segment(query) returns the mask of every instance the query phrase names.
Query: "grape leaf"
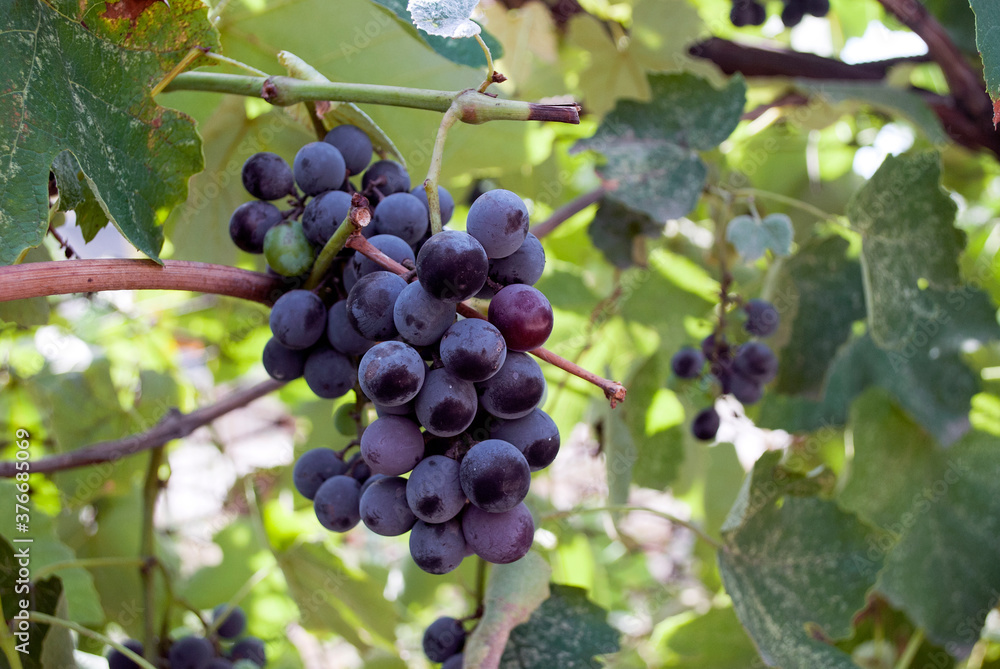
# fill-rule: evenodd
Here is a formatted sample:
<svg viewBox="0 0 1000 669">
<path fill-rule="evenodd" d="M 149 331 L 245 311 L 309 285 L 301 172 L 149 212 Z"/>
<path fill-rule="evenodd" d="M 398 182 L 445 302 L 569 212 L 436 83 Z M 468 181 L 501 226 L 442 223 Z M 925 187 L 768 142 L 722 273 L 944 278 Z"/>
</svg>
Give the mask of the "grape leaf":
<svg viewBox="0 0 1000 669">
<path fill-rule="evenodd" d="M 905 531 L 887 556 L 876 587 L 892 604 L 906 611 L 914 623 L 925 629 L 929 638 L 947 647 L 954 656 L 966 656 L 978 639 L 987 614 L 1000 600 L 1000 561 L 995 559 L 1000 552 L 1000 497 L 997 493 L 997 440 L 995 436 L 974 431 L 939 456 L 940 461 L 932 480 L 924 482 L 909 511 L 899 519 Z"/>
<path fill-rule="evenodd" d="M 635 210 L 608 198 L 603 198 L 587 231 L 595 246 L 599 248 L 609 262 L 618 267 L 624 269 L 634 264 L 636 260 L 636 243 L 642 236 L 653 237 L 661 231 L 661 225 L 657 223 L 644 212 Z"/>
<path fill-rule="evenodd" d="M 703 189 L 708 169 L 696 152 L 714 148 L 730 135 L 740 120 L 746 98 L 746 84 L 741 77 L 734 77 L 724 89 L 718 91 L 706 80 L 686 74 L 652 74 L 648 79 L 652 97 L 650 101 L 620 100 L 603 121 L 594 136 L 576 143 L 575 150 L 588 149 L 603 155 L 607 162 L 598 168 L 599 175 L 609 184 L 609 197 L 626 206 L 645 213 L 662 224 L 666 220 L 683 216 L 693 209 Z"/>
<path fill-rule="evenodd" d="M 51 169 L 56 181 L 58 193 L 58 201 L 57 206 L 59 211 L 74 211 L 76 215 L 75 223 L 80 229 L 85 242 L 92 241 L 97 234 L 109 221 L 108 215 L 103 208 L 96 187 L 83 171 L 72 152 L 63 150 L 54 160 Z"/>
<path fill-rule="evenodd" d="M 619 648 L 619 632 L 606 623 L 607 612 L 588 600 L 585 589 L 552 584 L 550 596 L 531 615 L 529 620 L 513 629 L 499 665 L 500 669 L 548 669 L 552 667 L 567 669 L 600 668 L 603 664 L 595 659 L 596 655 L 616 652 Z M 466 666 L 481 666 L 476 663 Z"/>
<path fill-rule="evenodd" d="M 863 523 L 854 515 L 840 510 L 835 503 L 814 497 L 799 497 L 783 494 L 784 482 L 774 474 L 777 458 L 769 454 L 758 461 L 724 529 L 724 546 L 717 552 L 721 575 L 734 609 L 768 665 L 791 669 L 822 667 L 832 669 L 856 669 L 849 655 L 820 639 L 843 639 L 850 635 L 853 615 L 864 606 L 867 594 L 882 563 L 868 554 L 870 545 L 877 545 L 884 533 Z"/>
<path fill-rule="evenodd" d="M 687 669 L 746 669 L 759 661 L 758 652 L 739 621 L 732 608 L 715 608 L 673 629 L 663 643 L 670 652 L 669 665 Z"/>
<path fill-rule="evenodd" d="M 464 651 L 464 666 L 485 666 L 488 662 L 495 666 L 499 658 L 504 655 L 512 629 L 528 620 L 549 595 L 549 580 L 551 576 L 551 566 L 535 552 L 529 552 L 525 557 L 512 563 L 493 567 L 483 603 L 483 616 L 467 641 Z"/>
<path fill-rule="evenodd" d="M 111 26 L 97 20 L 100 36 L 82 23 L 69 19 L 38 0 L 9 0 L 0 16 L 0 90 L 8 91 L 0 125 L 0 264 L 16 263 L 26 249 L 39 245 L 46 231 L 48 216 L 48 176 L 52 163 L 62 151 L 72 151 L 107 216 L 139 250 L 156 259 L 163 241 L 156 210 L 169 208 L 185 198 L 187 178 L 202 168 L 201 144 L 192 122 L 184 115 L 157 106 L 146 93 L 192 45 L 213 46 L 217 41 L 207 19 L 207 7 L 199 0 L 177 0 L 167 9 L 160 3 L 131 22 L 132 32 L 119 27 L 121 43 L 110 42 Z"/>
<path fill-rule="evenodd" d="M 897 350 L 905 347 L 924 321 L 941 319 L 942 310 L 935 293 L 922 288 L 921 283 L 938 290 L 954 289 L 959 283 L 958 257 L 964 246 L 965 234 L 953 226 L 957 206 L 940 186 L 940 157 L 935 152 L 895 157 L 888 157 L 876 173 L 854 196 L 848 204 L 847 212 L 853 226 L 863 237 L 862 256 L 871 337 L 880 347 Z"/>
<path fill-rule="evenodd" d="M 409 0 L 407 9 L 411 14 L 414 25 L 431 35 L 453 38 L 463 38 L 472 37 L 481 33 L 481 26 L 470 20 L 480 0 Z"/>
<path fill-rule="evenodd" d="M 782 265 L 776 290 L 772 300 L 790 334 L 780 353 L 781 362 L 774 389 L 791 394 L 821 394 L 823 382 L 839 348 L 849 340 L 853 323 L 866 317 L 861 264 L 846 257 L 848 242 L 839 236 L 810 240 Z"/>
<path fill-rule="evenodd" d="M 791 219 L 786 214 L 771 214 L 759 220 L 749 215 L 740 215 L 729 221 L 726 232 L 726 238 L 744 259 L 751 262 L 764 256 L 768 249 L 777 256 L 786 256 L 790 254 L 793 235 Z"/>
<path fill-rule="evenodd" d="M 1000 6 L 992 0 L 971 0 L 971 5 L 976 17 L 976 42 L 982 57 L 987 85 L 987 89 L 992 99 L 996 100 L 1000 99 Z"/>
<path fill-rule="evenodd" d="M 396 19 L 410 34 L 440 55 L 457 64 L 472 67 L 484 67 L 486 63 L 485 57 L 480 46 L 473 40 L 457 40 L 435 34 L 423 34 L 415 28 L 415 22 L 407 5 L 407 0 L 370 0 L 375 4 L 381 7 Z M 481 36 L 491 51 L 492 57 L 496 60 L 503 56 L 503 49 L 501 44 L 491 35 L 486 31 L 482 31 Z"/>
</svg>

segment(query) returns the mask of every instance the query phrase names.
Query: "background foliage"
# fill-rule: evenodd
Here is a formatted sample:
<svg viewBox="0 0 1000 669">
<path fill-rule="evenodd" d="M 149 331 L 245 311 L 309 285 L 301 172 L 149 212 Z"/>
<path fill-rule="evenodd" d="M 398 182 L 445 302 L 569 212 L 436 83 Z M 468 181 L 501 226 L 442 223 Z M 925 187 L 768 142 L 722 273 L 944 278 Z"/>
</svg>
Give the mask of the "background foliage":
<svg viewBox="0 0 1000 669">
<path fill-rule="evenodd" d="M 596 389 L 549 366 L 546 405 L 564 435 L 559 460 L 536 480 L 529 500 L 539 531 L 528 559 L 492 571 L 472 652 L 499 651 L 501 667 L 1000 667 L 1000 324 L 1000 151 L 987 95 L 1000 92 L 999 16 L 991 2 L 924 2 L 960 58 L 926 57 L 890 1 L 834 0 L 831 14 L 786 31 L 774 18 L 761 28 L 733 29 L 726 0 L 483 1 L 480 19 L 507 82 L 494 87 L 504 98 L 581 101 L 581 125 L 500 122 L 453 128 L 446 145 L 443 182 L 457 198 L 460 222 L 475 191 L 500 185 L 528 199 L 535 225 L 581 195 L 592 202 L 546 235 L 547 270 L 539 284 L 557 312 L 550 349 L 630 388 L 627 401 L 612 411 Z M 299 115 L 253 98 L 202 92 L 147 93 L 196 45 L 276 75 L 279 51 L 288 50 L 332 80 L 459 91 L 479 84 L 484 62 L 474 41 L 430 37 L 412 28 L 402 0 L 237 0 L 211 11 L 199 1 L 0 0 L 0 263 L 45 261 L 65 252 L 47 231 L 56 228 L 85 256 L 132 253 L 120 236 L 151 258 L 196 260 L 261 270 L 261 260 L 234 249 L 225 223 L 245 197 L 238 174 L 247 156 L 267 149 L 290 159 L 312 133 Z M 171 596 L 202 610 L 239 597 L 276 667 L 418 667 L 421 630 L 438 615 L 464 616 L 475 608 L 475 566 L 438 579 L 414 568 L 401 541 L 359 531 L 331 537 L 291 488 L 290 462 L 305 449 L 348 443 L 331 425 L 338 402 L 318 401 L 298 382 L 171 445 L 156 518 L 156 553 L 172 575 Z M 259 353 L 269 335 L 265 307 L 216 296 L 147 291 L 0 302 L 0 460 L 14 459 L 16 429 L 29 431 L 33 459 L 148 430 L 173 407 L 189 412 L 263 376 Z M 142 634 L 141 583 L 137 567 L 80 566 L 79 559 L 137 556 L 147 453 L 112 462 L 33 478 L 33 570 L 53 570 L 39 580 L 36 607 L 117 638 Z M 711 447 L 690 437 L 689 418 L 712 401 L 712 388 L 671 376 L 670 355 L 709 333 L 725 266 L 742 296 L 772 300 L 783 319 L 774 343 L 782 369 L 762 402 L 727 419 Z M 426 111 L 363 106 L 397 148 L 416 181 L 426 172 L 440 115 Z M 69 634 L 52 626 L 38 639 L 26 666 L 68 667 Z M 951 68 L 985 64 L 983 87 L 961 90 Z M 83 666 L 106 648 L 80 636 L 75 660 Z M 197 628 L 196 618 L 174 606 L 168 628 Z M 0 569 L 5 618 L 12 616 L 9 575 Z M 780 50 L 776 65 L 754 50 L 763 40 Z M 3 513 L 0 535 L 14 538 L 13 516 Z M 662 513 L 688 521 L 706 536 L 664 519 Z M 0 564 L 11 565 L 11 545 L 3 540 Z M 202 58 L 193 67 L 231 71 Z"/>
</svg>

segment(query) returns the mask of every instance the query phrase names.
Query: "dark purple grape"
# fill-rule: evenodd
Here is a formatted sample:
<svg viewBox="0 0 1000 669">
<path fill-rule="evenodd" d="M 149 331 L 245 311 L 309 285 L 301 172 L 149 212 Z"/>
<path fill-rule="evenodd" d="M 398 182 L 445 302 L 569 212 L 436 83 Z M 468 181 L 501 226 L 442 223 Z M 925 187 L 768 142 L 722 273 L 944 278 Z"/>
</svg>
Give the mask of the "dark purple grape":
<svg viewBox="0 0 1000 669">
<path fill-rule="evenodd" d="M 460 469 L 460 479 L 462 488 L 470 502 L 477 507 L 492 513 L 501 513 L 509 510 L 521 503 L 527 494 L 531 481 L 529 465 L 523 454 L 511 443 L 498 439 L 488 439 L 472 446 L 461 462 Z"/>
<path fill-rule="evenodd" d="M 753 0 L 733 0 L 733 4 L 730 15 L 730 21 L 736 27 L 744 27 L 750 25 L 761 25 L 767 17 L 763 7 L 758 4 Z"/>
<path fill-rule="evenodd" d="M 387 477 L 382 474 L 371 474 L 361 486 L 360 492 L 362 497 L 369 487 L 379 480 Z"/>
<path fill-rule="evenodd" d="M 532 286 L 521 284 L 514 284 L 501 289 L 491 301 L 488 311 L 488 319 L 502 334 L 510 351 L 529 351 L 542 346 L 549 336 L 553 327 L 553 313 L 550 303 L 540 291 Z"/>
<path fill-rule="evenodd" d="M 139 665 L 133 660 L 117 649 L 112 648 L 108 655 L 108 661 L 109 669 L 139 669 Z M 128 639 L 121 644 L 140 656 L 143 656 L 144 650 L 144 646 L 140 641 L 133 639 Z"/>
<path fill-rule="evenodd" d="M 351 289 L 346 300 L 347 317 L 351 325 L 364 337 L 373 341 L 391 339 L 398 334 L 393 319 L 393 307 L 398 296 L 407 285 L 406 281 L 394 273 L 383 271 L 376 271 L 359 278 Z"/>
<path fill-rule="evenodd" d="M 296 277 L 309 271 L 315 259 L 316 250 L 306 237 L 301 225 L 298 221 L 294 220 L 273 226 L 264 236 L 263 253 L 269 267 L 282 276 L 291 277 Z"/>
<path fill-rule="evenodd" d="M 805 12 L 813 16 L 820 17 L 826 16 L 830 10 L 830 4 L 829 0 L 803 0 L 802 4 Z"/>
<path fill-rule="evenodd" d="M 215 653 L 211 642 L 201 637 L 189 636 L 177 640 L 170 647 L 168 654 L 169 665 L 171 669 L 205 669 Z"/>
<path fill-rule="evenodd" d="M 357 282 L 358 278 L 355 268 L 351 262 L 347 262 L 344 266 L 342 276 L 342 282 L 344 291 L 349 293 L 350 291 Z"/>
<path fill-rule="evenodd" d="M 466 632 L 460 621 L 450 617 L 440 617 L 428 626 L 423 636 L 422 644 L 425 655 L 433 662 L 444 662 L 454 655 L 462 651 L 466 638 Z"/>
<path fill-rule="evenodd" d="M 327 348 L 322 348 L 311 353 L 307 359 L 304 368 L 304 377 L 309 388 L 320 398 L 329 399 L 341 397 L 354 387 L 357 377 L 357 371 L 352 360 L 340 352 Z"/>
<path fill-rule="evenodd" d="M 431 524 L 418 520 L 411 530 L 409 541 L 410 552 L 415 564 L 425 572 L 438 575 L 447 573 L 457 568 L 468 552 L 460 520 L 456 518 L 441 524 Z"/>
<path fill-rule="evenodd" d="M 371 468 L 361 459 L 360 459 L 352 465 L 350 469 L 350 475 L 358 481 L 363 484 L 372 476 Z"/>
<path fill-rule="evenodd" d="M 460 482 L 458 462 L 442 455 L 431 455 L 424 458 L 411 472 L 406 487 L 406 500 L 410 508 L 418 519 L 431 523 L 441 523 L 456 517 L 465 505 L 466 497 Z"/>
<path fill-rule="evenodd" d="M 446 369 L 433 369 L 427 372 L 423 386 L 415 399 L 414 405 L 417 418 L 422 426 L 432 435 L 446 437 L 458 435 L 470 426 L 477 412 L 478 402 L 476 389 L 472 382 L 460 379 Z"/>
<path fill-rule="evenodd" d="M 240 205 L 234 212 L 230 220 L 229 231 L 232 240 L 237 247 L 246 252 L 257 254 L 263 253 L 266 234 L 283 220 L 281 211 L 271 203 L 255 200 Z"/>
<path fill-rule="evenodd" d="M 404 417 L 394 416 L 384 416 L 376 420 L 367 427 L 361 437 L 361 452 L 364 459 L 374 473 L 383 474 L 387 476 L 398 476 L 411 471 L 422 458 L 424 453 L 424 439 L 416 423 Z"/>
<path fill-rule="evenodd" d="M 806 13 L 804 3 L 800 0 L 787 0 L 781 15 L 782 22 L 788 29 L 800 24 Z"/>
<path fill-rule="evenodd" d="M 449 658 L 442 664 L 441 669 L 463 669 L 464 663 L 464 653 L 458 653 Z"/>
<path fill-rule="evenodd" d="M 363 355 L 374 343 L 360 335 L 351 324 L 347 316 L 347 305 L 346 300 L 340 300 L 330 307 L 328 314 L 326 334 L 330 345 L 336 350 L 351 356 Z"/>
<path fill-rule="evenodd" d="M 407 192 L 410 188 L 410 178 L 406 169 L 399 163 L 389 160 L 381 160 L 372 164 L 364 173 L 362 180 L 362 190 L 367 191 L 375 189 L 384 197 L 399 192 Z"/>
<path fill-rule="evenodd" d="M 734 371 L 762 385 L 767 383 L 775 378 L 778 368 L 778 361 L 775 355 L 768 346 L 760 342 L 748 342 L 737 349 L 733 364 Z"/>
<path fill-rule="evenodd" d="M 252 195 L 261 200 L 276 200 L 294 193 L 294 179 L 292 171 L 285 160 L 273 153 L 267 152 L 259 152 L 249 157 L 242 167 L 242 182 L 245 189 Z"/>
<path fill-rule="evenodd" d="M 298 378 L 303 375 L 305 363 L 309 353 L 305 350 L 290 349 L 284 346 L 276 338 L 271 338 L 265 345 L 262 355 L 263 366 L 271 378 L 282 381 L 290 381 Z"/>
<path fill-rule="evenodd" d="M 524 202 L 513 192 L 503 189 L 496 189 L 487 192 L 477 198 L 470 208 L 467 218 L 467 231 L 481 243 L 489 258 L 503 258 L 515 253 L 524 241 L 529 229 L 529 215 Z"/>
<path fill-rule="evenodd" d="M 246 627 L 247 618 L 245 613 L 239 606 L 235 606 L 226 614 L 227 604 L 220 604 L 213 609 L 213 625 L 225 615 L 221 623 L 217 624 L 216 629 L 218 636 L 227 639 L 233 639 L 242 634 Z"/>
<path fill-rule="evenodd" d="M 421 248 L 417 255 L 416 266 L 419 281 L 427 292 L 439 299 L 449 302 L 459 302 L 475 295 L 485 283 L 488 270 L 488 258 L 480 243 L 472 236 L 463 232 L 446 230 L 431 237 Z"/>
<path fill-rule="evenodd" d="M 230 659 L 234 662 L 241 660 L 248 660 L 261 667 L 266 666 L 266 655 L 264 643 L 259 639 L 255 637 L 245 637 L 234 644 L 230 652 Z"/>
<path fill-rule="evenodd" d="M 773 304 L 762 299 L 752 299 L 745 303 L 743 307 L 747 317 L 743 328 L 751 335 L 762 337 L 767 337 L 773 334 L 777 330 L 780 320 L 778 313 Z"/>
<path fill-rule="evenodd" d="M 312 142 L 305 145 L 297 152 L 293 164 L 295 180 L 299 187 L 306 195 L 315 196 L 325 191 L 338 190 L 342 185 L 346 177 L 346 167 L 344 159 L 340 152 L 332 145 L 324 142 Z"/>
<path fill-rule="evenodd" d="M 385 406 L 400 406 L 415 398 L 425 382 L 426 365 L 420 355 L 415 349 L 402 342 L 389 341 L 377 344 L 367 351 L 359 364 L 359 381 L 363 392 L 372 401 Z"/>
<path fill-rule="evenodd" d="M 385 234 L 392 235 L 401 239 L 409 245 L 414 244 L 419 241 L 428 230 L 428 217 L 426 205 L 417 197 L 408 193 L 399 192 L 391 194 L 380 202 L 377 206 L 370 226 L 376 234 Z"/>
<path fill-rule="evenodd" d="M 372 404 L 376 411 L 377 416 L 380 417 L 387 415 L 404 416 L 409 417 L 415 420 L 414 402 L 411 400 L 401 405 L 393 406 L 388 406 L 373 402 Z"/>
<path fill-rule="evenodd" d="M 326 529 L 337 532 L 345 532 L 356 526 L 360 521 L 359 505 L 360 501 L 360 484 L 353 477 L 346 475 L 338 475 L 332 477 L 324 482 L 317 491 L 314 500 L 314 509 L 318 520 Z"/>
<path fill-rule="evenodd" d="M 313 500 L 319 487 L 331 477 L 344 474 L 347 470 L 347 466 L 336 452 L 328 448 L 316 448 L 302 454 L 295 463 L 293 470 L 293 483 L 296 489 L 305 498 Z"/>
<path fill-rule="evenodd" d="M 305 207 L 302 216 L 302 228 L 309 241 L 319 246 L 324 246 L 348 215 L 351 207 L 351 195 L 340 190 L 331 190 L 320 194 L 310 200 Z"/>
<path fill-rule="evenodd" d="M 509 442 L 523 453 L 532 471 L 537 471 L 546 467 L 555 459 L 560 447 L 560 436 L 558 428 L 550 416 L 540 409 L 535 409 L 525 417 L 514 420 L 497 421 L 497 425 L 491 428 L 489 433 L 491 438 Z"/>
<path fill-rule="evenodd" d="M 360 501 L 360 517 L 368 529 L 382 536 L 398 536 L 409 531 L 417 520 L 407 503 L 406 493 L 407 480 L 400 477 L 383 477 L 367 488 Z"/>
<path fill-rule="evenodd" d="M 325 136 L 323 141 L 332 145 L 340 152 L 345 162 L 346 168 L 352 176 L 362 173 L 368 165 L 373 157 L 373 145 L 367 134 L 358 127 L 351 125 L 340 125 L 330 130 Z"/>
<path fill-rule="evenodd" d="M 540 366 L 528 354 L 510 351 L 497 374 L 477 385 L 482 405 L 488 412 L 502 419 L 516 419 L 526 416 L 534 410 L 541 400 L 545 390 L 545 381 Z"/>
<path fill-rule="evenodd" d="M 455 321 L 457 305 L 436 299 L 424 290 L 419 282 L 413 282 L 406 286 L 397 298 L 393 312 L 394 324 L 401 338 L 415 346 L 428 346 L 436 343 Z"/>
<path fill-rule="evenodd" d="M 526 505 L 522 502 L 510 510 L 502 513 L 491 513 L 474 506 L 467 507 L 462 516 L 462 530 L 468 545 L 479 557 L 491 563 L 504 564 L 518 560 L 526 555 L 533 542 L 534 524 L 531 514 Z"/>
<path fill-rule="evenodd" d="M 517 284 L 534 285 L 543 273 L 545 262 L 545 253 L 541 243 L 535 235 L 529 233 L 521 246 L 512 254 L 504 258 L 490 259 L 488 277 L 502 286 Z"/>
<path fill-rule="evenodd" d="M 388 234 L 379 234 L 371 237 L 369 241 L 373 246 L 392 259 L 401 264 L 407 261 L 413 262 L 415 258 L 413 251 L 409 244 L 398 237 Z M 356 252 L 352 261 L 355 265 L 357 277 L 361 277 L 374 272 L 383 270 L 382 266 L 359 252 Z"/>
<path fill-rule="evenodd" d="M 475 382 L 484 381 L 497 373 L 506 359 L 507 353 L 506 342 L 498 329 L 487 321 L 476 318 L 468 318 L 457 322 L 450 326 L 441 338 L 439 352 L 444 367 L 460 378 Z"/>
<path fill-rule="evenodd" d="M 676 376 L 682 379 L 690 379 L 697 378 L 705 364 L 706 360 L 704 353 L 692 347 L 683 347 L 674 354 L 671 361 L 671 366 L 673 371 Z"/>
<path fill-rule="evenodd" d="M 711 440 L 715 438 L 720 425 L 720 418 L 714 407 L 708 407 L 699 412 L 695 417 L 691 426 L 692 433 L 697 439 L 704 440 Z"/>
<path fill-rule="evenodd" d="M 281 345 L 296 350 L 308 348 L 317 343 L 326 331 L 327 310 L 322 300 L 316 294 L 306 290 L 292 290 L 281 296 L 275 303 L 270 314 L 269 322 L 272 333 Z"/>
<path fill-rule="evenodd" d="M 447 224 L 452 218 L 455 206 L 454 199 L 448 190 L 439 185 L 438 189 L 439 205 L 442 225 Z M 429 221 L 429 205 L 426 190 L 423 184 L 419 184 L 411 190 L 411 194 L 418 198 L 424 206 L 427 216 L 428 223 Z"/>
<path fill-rule="evenodd" d="M 763 395 L 763 388 L 761 383 L 738 372 L 734 371 L 727 376 L 725 386 L 725 390 L 732 395 L 744 405 L 750 405 L 755 403 L 760 400 Z"/>
</svg>

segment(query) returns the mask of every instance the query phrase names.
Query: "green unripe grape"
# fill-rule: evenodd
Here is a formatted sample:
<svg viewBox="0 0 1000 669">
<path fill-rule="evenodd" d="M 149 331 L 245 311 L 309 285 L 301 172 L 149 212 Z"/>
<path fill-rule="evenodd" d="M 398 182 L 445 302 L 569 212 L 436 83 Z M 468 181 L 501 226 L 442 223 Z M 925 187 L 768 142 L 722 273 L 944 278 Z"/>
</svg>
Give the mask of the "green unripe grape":
<svg viewBox="0 0 1000 669">
<path fill-rule="evenodd" d="M 264 255 L 269 266 L 276 272 L 284 276 L 292 277 L 301 275 L 310 269 L 315 259 L 315 251 L 305 235 L 301 225 L 297 220 L 289 223 L 276 225 L 267 232 L 264 239 Z"/>
<path fill-rule="evenodd" d="M 345 436 L 355 436 L 357 431 L 357 427 L 352 414 L 356 407 L 354 402 L 350 402 L 339 406 L 335 412 L 333 418 L 334 428 L 341 434 Z"/>
</svg>

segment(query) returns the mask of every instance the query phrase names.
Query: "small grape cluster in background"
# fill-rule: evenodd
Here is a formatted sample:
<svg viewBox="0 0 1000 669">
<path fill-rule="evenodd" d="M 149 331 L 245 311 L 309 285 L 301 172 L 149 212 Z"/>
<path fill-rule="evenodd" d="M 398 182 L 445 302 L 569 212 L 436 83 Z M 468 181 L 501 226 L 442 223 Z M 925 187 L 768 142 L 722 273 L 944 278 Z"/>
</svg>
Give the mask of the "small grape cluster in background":
<svg viewBox="0 0 1000 669">
<path fill-rule="evenodd" d="M 233 241 L 244 250 L 263 253 L 272 271 L 294 278 L 309 272 L 315 257 L 349 214 L 359 207 L 371 207 L 371 223 L 361 230 L 372 246 L 412 271 L 407 278 L 386 270 L 368 257 L 345 248 L 323 284 L 315 290 L 291 289 L 275 302 L 269 319 L 273 337 L 263 350 L 263 366 L 273 378 L 287 381 L 302 377 L 319 398 L 337 398 L 356 388 L 360 401 L 355 409 L 360 454 L 320 447 L 304 454 L 294 465 L 293 480 L 298 491 L 313 502 L 318 521 L 330 531 L 345 532 L 362 522 L 377 535 L 396 536 L 409 532 L 410 555 L 421 569 L 434 574 L 447 574 L 473 553 L 492 563 L 509 563 L 524 557 L 533 542 L 534 522 L 524 502 L 533 472 L 550 465 L 559 450 L 560 436 L 554 421 L 538 407 L 547 389 L 541 368 L 528 352 L 543 345 L 553 328 L 553 311 L 546 297 L 532 285 L 541 277 L 546 258 L 540 241 L 530 233 L 527 206 L 516 194 L 500 188 L 483 193 L 471 204 L 464 231 L 446 229 L 431 236 L 429 208 L 422 184 L 411 190 L 409 176 L 401 164 L 383 159 L 369 166 L 373 147 L 361 129 L 340 125 L 323 141 L 305 145 L 290 166 L 273 153 L 252 155 L 243 168 L 244 187 L 258 199 L 238 207 L 229 226 Z M 471 298 L 490 299 L 487 318 L 466 310 L 459 319 L 460 303 Z M 450 221 L 455 204 L 447 190 L 439 188 L 442 223 Z M 372 402 L 378 418 L 362 429 L 365 400 Z M 266 200 L 288 197 L 292 208 L 283 212 Z M 359 192 L 349 178 L 363 171 Z"/>
<path fill-rule="evenodd" d="M 682 379 L 694 379 L 702 377 L 707 363 L 708 372 L 719 386 L 723 394 L 730 394 L 744 405 L 754 404 L 762 398 L 765 385 L 774 379 L 778 370 L 778 361 L 772 350 L 764 343 L 754 340 L 737 345 L 729 342 L 721 328 L 702 340 L 700 348 L 684 347 L 672 357 L 671 366 L 675 375 Z M 774 334 L 779 324 L 778 313 L 772 303 L 759 299 L 752 299 L 741 305 L 746 317 L 743 326 L 744 331 L 751 336 L 765 338 Z M 712 405 L 700 411 L 695 417 L 691 425 L 692 435 L 701 440 L 715 439 L 721 421 L 718 413 Z"/>
<path fill-rule="evenodd" d="M 806 15 L 821 17 L 826 16 L 830 9 L 830 0 L 784 0 L 784 6 L 781 16 L 783 24 L 789 28 L 798 25 Z M 744 27 L 749 25 L 760 26 L 766 21 L 767 16 L 765 6 L 757 0 L 732 0 L 732 8 L 730 14 L 730 22 L 737 27 Z"/>
<path fill-rule="evenodd" d="M 226 614 L 227 605 L 219 605 L 214 609 L 210 632 L 207 636 L 185 636 L 170 643 L 152 664 L 170 669 L 261 669 L 267 665 L 264 643 L 256 637 L 243 636 L 247 620 L 244 611 L 239 607 L 234 607 Z M 119 650 L 113 648 L 108 655 L 109 669 L 138 669 L 139 665 Z M 139 640 L 129 639 L 122 644 L 140 656 L 144 654 L 143 644 Z"/>
</svg>

